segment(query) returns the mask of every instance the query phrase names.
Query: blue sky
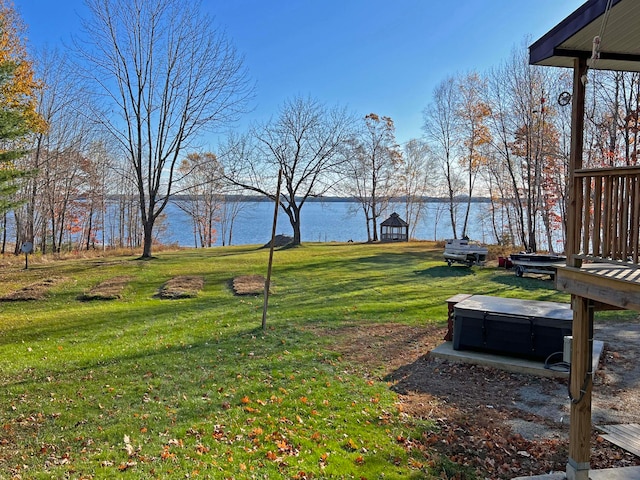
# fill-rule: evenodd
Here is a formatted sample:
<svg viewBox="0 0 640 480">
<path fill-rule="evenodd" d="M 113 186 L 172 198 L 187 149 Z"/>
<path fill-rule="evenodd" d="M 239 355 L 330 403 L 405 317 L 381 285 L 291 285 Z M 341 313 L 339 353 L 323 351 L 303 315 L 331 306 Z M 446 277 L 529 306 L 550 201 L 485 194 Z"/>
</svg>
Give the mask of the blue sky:
<svg viewBox="0 0 640 480">
<path fill-rule="evenodd" d="M 257 86 L 254 111 L 245 118 L 240 128 L 252 121 L 263 121 L 276 114 L 284 100 L 298 94 L 309 95 L 329 105 L 341 104 L 362 117 L 371 112 L 392 117 L 395 123 L 397 140 L 401 143 L 421 136 L 422 110 L 430 101 L 434 87 L 448 76 L 473 70 L 482 72 L 508 59 L 512 50 L 537 39 L 582 4 L 584 0 L 393 0 L 203 0 L 203 6 L 212 15 L 245 57 L 246 65 Z M 68 41 L 79 29 L 79 18 L 86 13 L 82 0 L 14 0 L 17 9 L 27 25 L 30 45 L 36 48 L 46 45 L 52 47 Z"/>
</svg>

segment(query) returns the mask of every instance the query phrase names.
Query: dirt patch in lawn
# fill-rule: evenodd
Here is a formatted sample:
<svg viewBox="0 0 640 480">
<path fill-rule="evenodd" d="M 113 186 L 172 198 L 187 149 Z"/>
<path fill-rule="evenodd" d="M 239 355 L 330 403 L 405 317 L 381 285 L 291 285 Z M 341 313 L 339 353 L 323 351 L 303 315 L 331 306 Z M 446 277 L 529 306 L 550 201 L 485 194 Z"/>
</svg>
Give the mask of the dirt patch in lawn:
<svg viewBox="0 0 640 480">
<path fill-rule="evenodd" d="M 121 299 L 123 291 L 133 277 L 127 276 L 118 276 L 106 280 L 97 285 L 87 292 L 80 296 L 80 300 L 84 301 L 99 300 L 108 300 Z"/>
<path fill-rule="evenodd" d="M 565 471 L 568 454 L 569 405 L 566 380 L 512 373 L 493 368 L 450 362 L 431 355 L 429 351 L 444 341 L 445 329 L 438 327 L 416 327 L 386 324 L 378 325 L 367 324 L 317 332 L 335 338 L 334 350 L 340 353 L 345 364 L 372 379 L 387 381 L 398 394 L 402 411 L 411 417 L 433 420 L 436 428 L 418 438 L 404 440 L 407 448 L 421 451 L 428 460 L 444 456 L 457 463 L 473 467 L 480 478 L 509 479 L 513 477 Z M 594 379 L 593 423 L 640 423 L 640 325 L 626 323 L 596 327 L 596 338 L 605 342 L 605 350 L 600 367 Z M 639 465 L 640 459 L 602 439 L 595 428 L 592 437 L 591 467 L 595 469 Z"/>
<path fill-rule="evenodd" d="M 64 278 L 58 277 L 51 278 L 45 279 L 33 283 L 14 291 L 8 293 L 0 297 L 0 301 L 24 301 L 43 300 L 46 296 L 50 288 L 64 281 Z"/>
<path fill-rule="evenodd" d="M 171 279 L 164 284 L 158 292 L 157 297 L 163 299 L 171 299 L 192 298 L 197 297 L 198 293 L 204 288 L 204 278 L 201 276 L 178 276 Z"/>
<path fill-rule="evenodd" d="M 245 275 L 243 276 L 235 277 L 232 282 L 232 286 L 233 290 L 236 295 L 255 295 L 264 293 L 266 278 L 261 275 Z"/>
</svg>

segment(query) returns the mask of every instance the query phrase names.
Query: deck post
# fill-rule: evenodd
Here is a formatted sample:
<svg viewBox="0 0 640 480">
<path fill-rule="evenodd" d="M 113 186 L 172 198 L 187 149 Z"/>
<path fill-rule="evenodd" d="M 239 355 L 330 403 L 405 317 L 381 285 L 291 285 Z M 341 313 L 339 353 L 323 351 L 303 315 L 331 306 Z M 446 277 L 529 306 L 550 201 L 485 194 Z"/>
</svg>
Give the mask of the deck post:
<svg viewBox="0 0 640 480">
<path fill-rule="evenodd" d="M 591 431 L 592 377 L 593 327 L 594 311 L 593 302 L 587 298 L 572 295 L 573 321 L 572 331 L 573 335 L 571 357 L 571 376 L 569 388 L 571 401 L 569 447 L 569 457 L 566 472 L 567 480 L 589 480 Z"/>
<path fill-rule="evenodd" d="M 582 168 L 584 129 L 585 97 L 585 83 L 582 77 L 586 78 L 587 68 L 586 60 L 582 58 L 574 58 L 571 130 L 570 158 L 569 171 L 569 196 L 567 212 L 567 242 L 565 250 L 567 266 L 576 267 L 581 267 L 579 260 L 574 255 L 580 252 L 581 226 L 582 188 L 575 175 L 575 171 Z"/>
<path fill-rule="evenodd" d="M 589 480 L 590 459 L 592 370 L 591 363 L 592 353 L 593 311 L 592 302 L 586 298 L 572 295 L 573 323 L 572 327 L 571 378 L 569 388 L 571 400 L 569 457 L 566 470 L 567 480 Z M 567 267 L 580 267 L 582 262 L 574 256 L 580 252 L 582 209 L 582 185 L 576 177 L 575 171 L 582 168 L 584 119 L 587 64 L 584 58 L 574 58 L 573 82 L 569 179 L 569 204 L 567 210 L 567 243 L 566 247 Z"/>
</svg>

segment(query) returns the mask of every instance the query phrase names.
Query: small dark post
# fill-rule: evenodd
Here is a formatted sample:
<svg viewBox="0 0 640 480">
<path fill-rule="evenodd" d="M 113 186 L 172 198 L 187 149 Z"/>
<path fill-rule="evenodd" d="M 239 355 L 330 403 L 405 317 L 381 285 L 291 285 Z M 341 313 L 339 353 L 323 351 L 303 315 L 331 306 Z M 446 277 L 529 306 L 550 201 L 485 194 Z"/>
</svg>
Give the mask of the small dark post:
<svg viewBox="0 0 640 480">
<path fill-rule="evenodd" d="M 21 251 L 25 254 L 25 270 L 29 269 L 28 268 L 28 254 L 32 252 L 33 250 L 33 243 L 31 242 L 24 242 L 21 247 Z"/>
</svg>

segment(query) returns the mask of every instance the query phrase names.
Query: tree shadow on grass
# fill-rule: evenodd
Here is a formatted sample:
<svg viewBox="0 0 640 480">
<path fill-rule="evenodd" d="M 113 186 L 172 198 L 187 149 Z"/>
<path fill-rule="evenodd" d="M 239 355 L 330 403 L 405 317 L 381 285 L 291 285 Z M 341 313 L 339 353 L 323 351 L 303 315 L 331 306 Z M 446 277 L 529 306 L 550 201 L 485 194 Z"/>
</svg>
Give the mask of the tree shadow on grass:
<svg viewBox="0 0 640 480">
<path fill-rule="evenodd" d="M 472 268 L 467 267 L 462 265 L 460 266 L 440 266 L 432 267 L 422 270 L 415 270 L 416 275 L 423 276 L 429 278 L 465 277 L 476 274 L 475 273 Z"/>
<path fill-rule="evenodd" d="M 540 274 L 530 275 L 519 277 L 512 271 L 507 270 L 503 273 L 497 274 L 493 276 L 493 282 L 501 284 L 508 287 L 523 288 L 529 290 L 534 290 L 548 289 L 550 293 L 548 294 L 551 296 L 557 295 L 554 282 L 549 275 Z"/>
</svg>

